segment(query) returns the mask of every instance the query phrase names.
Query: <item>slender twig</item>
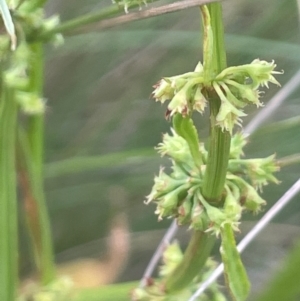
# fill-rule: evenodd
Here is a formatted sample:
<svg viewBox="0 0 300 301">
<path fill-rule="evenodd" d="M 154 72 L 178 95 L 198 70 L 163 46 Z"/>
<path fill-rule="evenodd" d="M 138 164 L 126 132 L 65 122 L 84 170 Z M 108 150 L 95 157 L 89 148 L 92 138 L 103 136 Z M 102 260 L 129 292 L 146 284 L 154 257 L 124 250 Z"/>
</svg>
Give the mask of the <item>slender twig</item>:
<svg viewBox="0 0 300 301">
<path fill-rule="evenodd" d="M 134 21 L 158 16 L 164 14 L 171 13 L 185 9 L 202 5 L 218 1 L 219 0 L 186 0 L 184 1 L 179 1 L 169 4 L 157 7 L 151 8 L 145 10 L 124 15 L 109 19 L 101 21 L 96 24 L 90 25 L 83 28 L 79 31 L 75 31 L 81 33 L 82 31 L 86 32 L 97 31 L 117 26 Z"/>
<path fill-rule="evenodd" d="M 32 40 L 42 40 L 47 39 L 54 35 L 59 33 L 68 35 L 72 35 L 79 34 L 86 31 L 93 31 L 108 28 L 126 23 L 137 20 L 153 17 L 160 15 L 177 11 L 187 8 L 201 5 L 214 2 L 219 0 L 188 0 L 184 1 L 179 1 L 169 4 L 154 8 L 147 9 L 142 11 L 129 13 L 125 15 L 120 16 L 113 18 L 109 18 L 121 13 L 123 11 L 117 6 L 111 6 L 103 9 L 98 12 L 84 15 L 79 17 L 65 22 L 53 28 L 36 35 L 36 33 L 32 38 Z M 130 9 L 138 6 L 138 4 L 131 4 Z"/>
<path fill-rule="evenodd" d="M 241 253 L 257 235 L 261 232 L 278 213 L 292 200 L 295 195 L 300 192 L 300 177 L 283 196 L 274 204 L 271 208 L 260 220 L 252 229 L 241 241 L 238 245 L 238 251 Z M 221 275 L 224 269 L 223 264 L 220 264 L 214 272 L 210 276 L 206 281 L 202 283 L 198 290 L 195 293 L 188 301 L 194 301 Z"/>
<path fill-rule="evenodd" d="M 277 160 L 277 163 L 279 167 L 284 167 L 300 163 L 300 155 L 299 153 L 288 156 L 284 157 L 283 157 Z"/>
<path fill-rule="evenodd" d="M 169 244 L 170 241 L 172 240 L 176 233 L 178 228 L 175 220 L 174 220 L 158 246 L 151 259 L 146 269 L 140 282 L 140 287 L 142 288 L 146 286 L 148 281 L 151 277 L 154 270 L 161 257 L 161 255 Z"/>
<path fill-rule="evenodd" d="M 298 16 L 299 24 L 300 26 L 300 0 L 297 0 L 298 12 Z"/>
</svg>

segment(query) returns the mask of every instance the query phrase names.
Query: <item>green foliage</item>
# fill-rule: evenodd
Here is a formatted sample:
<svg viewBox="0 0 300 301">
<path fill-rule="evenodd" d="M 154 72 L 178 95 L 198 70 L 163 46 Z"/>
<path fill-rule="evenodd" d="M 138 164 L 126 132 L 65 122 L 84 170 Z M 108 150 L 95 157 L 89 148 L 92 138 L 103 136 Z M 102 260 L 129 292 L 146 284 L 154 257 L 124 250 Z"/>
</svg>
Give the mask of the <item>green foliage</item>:
<svg viewBox="0 0 300 301">
<path fill-rule="evenodd" d="M 275 64 L 255 59 L 251 64 L 226 68 L 220 5 L 202 6 L 203 24 L 206 29 L 204 43 L 204 68 L 200 62 L 194 71 L 177 76 L 163 78 L 156 86 L 152 96 L 163 103 L 170 100 L 166 115 L 173 118 L 174 135 L 165 134 L 157 149 L 172 160 L 172 172 L 161 169 L 147 202 L 157 201 L 158 207 L 157 212 L 160 217 L 175 217 L 180 225 L 188 224 L 196 229 L 192 241 L 184 255 L 176 250 L 175 258 L 166 262 L 168 266 L 161 274 L 160 282 L 167 289 L 160 292 L 162 300 L 186 300 L 200 279 L 198 275 L 211 251 L 215 237 L 210 233 L 222 235 L 223 258 L 229 287 L 236 300 L 244 299 L 248 292 L 245 273 L 240 261 L 234 262 L 231 258 L 239 256 L 236 250 L 232 230 L 238 230 L 239 222 L 243 211 L 259 212 L 265 203 L 265 197 L 260 196 L 257 191 L 270 182 L 279 183 L 272 173 L 279 171 L 274 155 L 261 159 L 241 159 L 246 142 L 240 133 L 231 137 L 234 127 L 246 114 L 244 110 L 247 104 L 261 105 L 258 85 L 267 86 L 268 82 L 279 84 L 273 76 Z M 20 188 L 24 197 L 36 211 L 26 211 L 39 277 L 43 285 L 35 287 L 25 298 L 34 296 L 35 300 L 70 298 L 54 278 L 53 254 L 49 222 L 43 188 L 44 116 L 47 109 L 43 94 L 43 72 L 44 56 L 41 42 L 51 41 L 59 45 L 62 41 L 61 33 L 76 33 L 86 26 L 119 14 L 144 4 L 140 1 L 119 1 L 114 5 L 87 14 L 61 24 L 56 16 L 46 19 L 43 12 L 44 0 L 10 1 L 1 0 L 0 6 L 4 23 L 8 36 L 2 30 L 0 40 L 1 70 L 1 108 L 0 119 L 1 131 L 0 144 L 1 152 L 0 163 L 1 179 L 0 292 L 1 300 L 13 300 L 16 289 L 16 243 L 17 239 L 16 188 L 16 170 L 26 178 Z M 47 175 L 54 183 L 57 176 L 114 166 L 120 170 L 120 165 L 135 163 L 141 165 L 144 173 L 148 172 L 144 159 L 153 153 L 147 149 L 143 152 L 127 150 L 118 153 L 91 157 L 87 155 L 47 164 Z M 94 36 L 86 35 L 87 39 L 93 39 L 93 45 L 86 43 L 85 37 L 81 36 L 79 44 L 84 40 L 84 50 L 100 53 L 112 44 L 115 50 L 110 53 L 112 58 L 124 53 L 128 46 L 142 48 L 152 39 L 159 40 L 147 22 L 147 30 L 135 30 L 127 33 L 121 32 L 98 33 Z M 299 58 L 297 44 L 253 38 L 242 54 L 251 53 L 257 47 L 258 55 L 273 54 L 282 49 L 286 60 L 297 62 Z M 179 47 L 199 48 L 196 42 L 199 38 L 194 33 L 179 31 L 162 31 L 160 47 L 170 45 L 174 53 L 167 53 L 171 57 Z M 114 287 L 78 293 L 77 300 L 127 300 L 128 286 L 119 290 Z M 199 140 L 199 125 L 195 126 L 191 118 L 193 110 L 203 113 L 206 107 L 210 107 L 210 145 L 207 149 Z M 50 104 L 58 108 L 53 115 L 60 114 L 65 119 L 67 109 L 68 118 L 73 118 L 79 110 L 80 102 L 75 98 L 80 87 L 73 84 L 64 95 L 64 99 L 75 97 L 69 105 L 59 100 Z M 78 143 L 84 146 L 83 152 L 89 152 L 101 140 L 100 147 L 109 151 L 106 135 L 114 122 L 101 128 L 100 140 L 93 129 L 83 131 L 84 138 Z M 134 103 L 119 104 L 119 112 L 106 114 L 121 120 L 127 114 L 137 115 L 141 109 Z M 71 135 L 67 135 L 63 122 L 50 122 L 55 138 L 62 145 L 69 143 Z M 250 41 L 241 36 L 228 35 L 229 52 L 232 56 Z M 132 85 L 130 76 L 112 81 L 114 88 L 122 82 L 126 88 L 122 95 L 132 98 L 130 94 L 139 84 Z M 202 295 L 201 300 L 224 300 L 216 285 L 211 295 Z M 281 284 L 283 295 L 293 297 L 295 285 L 289 274 L 287 278 L 291 286 L 288 295 Z M 67 40 L 65 51 L 71 56 L 75 53 L 74 40 Z M 150 117 L 148 123 L 158 125 L 155 111 L 145 109 Z M 272 11 L 293 6 L 285 1 L 279 6 L 275 0 Z M 120 59 L 110 59 L 104 55 L 108 70 Z M 134 179 L 132 189 L 136 195 L 142 179 Z M 142 130 L 143 125 L 139 123 L 134 128 L 134 140 Z M 81 84 L 86 84 L 93 76 L 91 68 Z M 141 138 L 146 147 L 152 143 L 150 135 Z M 154 56 L 157 63 L 166 58 L 157 51 Z M 282 28 L 286 35 L 285 24 L 280 24 L 277 31 L 279 37 Z M 15 142 L 17 121 L 19 128 L 19 143 Z M 256 30 L 261 30 L 262 35 L 264 26 L 257 22 Z M 69 203 L 73 208 L 76 200 L 68 196 Z M 68 150 L 64 149 L 56 155 L 64 157 Z M 16 121 L 17 107 L 22 117 Z M 17 166 L 14 154 L 17 147 Z M 113 175 L 114 183 L 118 181 L 118 177 Z M 131 180 L 123 176 L 123 170 L 118 176 Z M 85 90 L 93 90 L 87 84 Z M 104 39 L 98 43 L 99 36 Z M 76 60 L 79 66 L 82 60 Z M 59 90 L 58 85 L 52 90 Z M 293 270 L 290 264 L 288 271 Z M 71 288 L 67 285 L 68 294 Z M 213 269 L 209 265 L 208 272 Z"/>
<path fill-rule="evenodd" d="M 258 60 L 254 60 L 251 64 L 222 69 L 221 61 L 211 59 L 223 56 L 222 25 L 219 6 L 212 5 L 201 7 L 203 23 L 203 30 L 204 68 L 200 62 L 194 72 L 185 73 L 177 76 L 162 79 L 154 88 L 153 96 L 156 101 L 164 102 L 170 100 L 167 111 L 166 116 L 173 118 L 173 137 L 165 135 L 157 150 L 163 155 L 167 155 L 171 158 L 173 171 L 169 176 L 161 170 L 159 176 L 155 178 L 155 183 L 146 203 L 156 201 L 158 205 L 156 211 L 160 219 L 164 217 L 176 217 L 179 224 L 188 224 L 197 231 L 211 232 L 217 236 L 221 233 L 222 244 L 221 251 L 222 258 L 225 268 L 226 282 L 234 300 L 241 301 L 245 300 L 249 293 L 249 282 L 244 268 L 240 259 L 233 234 L 233 230 L 237 231 L 243 209 L 257 213 L 266 202 L 258 195 L 256 190 L 271 181 L 276 183 L 277 179 L 272 175 L 277 169 L 273 156 L 263 159 L 255 159 L 247 162 L 241 159 L 242 149 L 245 143 L 239 134 L 233 141 L 233 146 L 228 156 L 222 156 L 223 164 L 217 164 L 221 152 L 226 148 L 232 132 L 235 124 L 240 125 L 241 117 L 247 116 L 240 109 L 245 107 L 248 102 L 260 106 L 258 87 L 263 86 L 268 86 L 268 81 L 280 85 L 273 76 L 276 64 Z M 210 133 L 212 143 L 208 152 L 199 143 L 197 131 L 189 118 L 193 111 L 203 112 L 207 102 L 211 108 L 211 127 L 214 131 Z M 208 176 L 209 166 L 213 166 L 218 173 L 220 194 L 212 194 L 206 195 L 203 191 L 208 190 L 212 191 L 212 182 Z M 231 160 L 245 163 L 245 168 L 239 170 Z M 189 267 L 183 257 L 179 266 L 183 266 L 187 275 Z M 251 179 L 253 186 L 246 182 L 244 177 Z M 166 299 L 171 292 L 167 287 L 165 294 Z M 158 286 L 154 286 L 154 290 L 161 290 Z M 139 296 L 136 300 L 143 300 L 143 296 Z M 201 158 L 207 158 L 204 165 Z M 219 148 L 215 147 L 218 140 Z M 222 70 L 218 74 L 215 70 Z M 181 286 L 181 293 L 185 286 Z M 190 260 L 189 265 L 194 264 Z M 199 98 L 197 91 L 201 94 Z M 186 282 L 188 288 L 190 283 Z"/>
<path fill-rule="evenodd" d="M 171 294 L 165 294 L 162 288 L 164 286 L 150 285 L 145 289 L 137 288 L 133 291 L 132 296 L 132 300 L 137 301 L 175 301 L 188 300 L 191 296 L 199 284 L 200 283 L 206 280 L 206 279 L 216 267 L 216 263 L 212 259 L 208 259 L 205 264 L 205 265 L 194 279 L 192 279 L 192 284 L 175 293 Z M 172 274 L 178 265 L 183 259 L 183 254 L 177 242 L 168 245 L 163 254 L 163 263 L 159 271 L 159 277 L 163 278 L 167 277 Z M 201 301 L 205 301 L 209 300 L 218 301 L 226 301 L 225 296 L 221 292 L 217 284 L 213 284 L 209 289 L 206 294 L 203 295 L 196 300 Z"/>
<path fill-rule="evenodd" d="M 236 244 L 232 228 L 227 223 L 221 231 L 222 242 L 220 251 L 222 259 L 224 266 L 226 283 L 232 297 L 234 301 L 239 301 L 246 300 L 248 296 L 250 289 L 250 284 L 248 279 L 247 274 L 241 260 L 239 253 L 236 248 Z"/>
<path fill-rule="evenodd" d="M 17 106 L 14 100 L 14 91 L 10 88 L 5 86 L 2 81 L 0 112 L 0 230 L 0 297 L 1 300 L 13 301 L 16 296 L 18 282 L 17 278 L 18 272 L 17 260 L 18 258 L 17 249 L 18 247 L 17 214 L 16 183 L 15 158 L 16 123 L 17 117 Z"/>
</svg>

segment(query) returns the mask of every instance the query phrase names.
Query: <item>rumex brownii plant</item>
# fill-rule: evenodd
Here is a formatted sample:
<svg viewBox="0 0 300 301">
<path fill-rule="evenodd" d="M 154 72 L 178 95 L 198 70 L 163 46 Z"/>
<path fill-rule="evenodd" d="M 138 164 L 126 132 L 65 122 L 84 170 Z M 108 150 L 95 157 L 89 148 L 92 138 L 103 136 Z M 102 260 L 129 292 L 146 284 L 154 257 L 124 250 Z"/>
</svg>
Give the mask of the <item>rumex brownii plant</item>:
<svg viewBox="0 0 300 301">
<path fill-rule="evenodd" d="M 159 219 L 174 218 L 179 225 L 186 225 L 194 232 L 184 255 L 176 243 L 172 244 L 166 249 L 158 279 L 145 288 L 136 289 L 132 295 L 133 300 L 188 300 L 200 282 L 207 278 L 216 265 L 209 257 L 216 238 L 222 238 L 220 251 L 225 268 L 226 283 L 233 300 L 246 300 L 249 290 L 249 281 L 235 245 L 234 232 L 238 231 L 242 213 L 246 211 L 258 213 L 266 202 L 258 194 L 268 182 L 279 183 L 274 174 L 278 169 L 274 156 L 256 159 L 243 159 L 243 148 L 248 140 L 235 128 L 241 127 L 247 105 L 262 106 L 260 89 L 271 83 L 279 85 L 274 76 L 282 72 L 275 71 L 276 63 L 257 59 L 246 65 L 227 67 L 223 33 L 222 14 L 220 2 L 200 6 L 203 25 L 203 63 L 199 62 L 194 71 L 160 80 L 154 87 L 153 98 L 160 103 L 168 102 L 166 116 L 172 123 L 170 133 L 166 133 L 157 148 L 159 155 L 169 157 L 172 165 L 170 170 L 162 167 L 154 180 L 154 185 L 145 203 L 155 202 L 157 206 L 156 213 Z M 43 153 L 44 117 L 46 102 L 43 97 L 43 85 L 44 43 L 60 44 L 63 40 L 60 33 L 69 33 L 96 21 L 100 21 L 146 3 L 142 1 L 116 1 L 115 5 L 96 13 L 88 14 L 61 24 L 56 16 L 46 19 L 43 11 L 46 0 L 28 0 L 10 1 L 0 0 L 0 8 L 2 17 L 0 41 L 1 77 L 0 126 L 0 300 L 8 301 L 21 300 L 71 300 L 71 282 L 66 278 L 57 278 L 55 274 L 53 249 L 43 187 Z M 23 207 L 26 217 L 39 283 L 18 297 L 18 259 L 17 202 L 16 189 L 18 182 L 21 191 Z M 210 112 L 210 133 L 208 145 L 204 144 L 200 138 L 192 118 L 198 118 L 206 109 Z M 212 285 L 207 296 L 202 296 L 200 300 L 226 300 L 217 285 Z"/>
<path fill-rule="evenodd" d="M 203 25 L 203 65 L 200 61 L 193 72 L 161 79 L 154 87 L 153 98 L 162 103 L 168 101 L 166 117 L 172 121 L 171 135 L 167 133 L 157 148 L 158 153 L 171 159 L 172 167 L 169 173 L 162 168 L 154 180 L 154 185 L 151 192 L 147 197 L 146 203 L 155 202 L 157 206 L 156 213 L 159 219 L 165 218 L 176 218 L 178 225 L 188 225 L 194 232 L 187 250 L 179 263 L 172 267 L 168 262 L 164 263 L 168 273 L 161 273 L 158 281 L 143 289 L 137 289 L 133 294 L 133 300 L 182 300 L 182 292 L 188 296 L 188 290 L 192 295 L 194 283 L 203 280 L 199 278 L 206 263 L 215 239 L 221 237 L 220 253 L 224 264 L 226 283 L 233 300 L 246 300 L 250 287 L 245 270 L 236 247 L 234 232 L 239 230 L 239 225 L 243 211 L 258 213 L 266 202 L 259 195 L 258 191 L 270 182 L 279 183 L 274 174 L 278 169 L 274 155 L 260 159 L 242 159 L 246 138 L 239 132 L 233 134 L 234 126 L 242 126 L 242 117 L 246 116 L 245 109 L 247 105 L 262 106 L 260 88 L 267 87 L 269 83 L 280 85 L 273 75 L 282 73 L 275 70 L 275 63 L 257 59 L 246 65 L 226 67 L 226 58 L 224 46 L 221 6 L 217 3 L 200 6 Z M 192 118 L 194 112 L 202 114 L 208 106 L 210 113 L 210 133 L 208 151 L 205 147 L 204 143 L 200 143 L 198 133 Z M 223 296 L 217 290 L 218 296 L 212 300 L 222 300 Z M 206 295 L 200 300 L 206 300 Z M 164 252 L 173 252 L 168 249 Z"/>
</svg>

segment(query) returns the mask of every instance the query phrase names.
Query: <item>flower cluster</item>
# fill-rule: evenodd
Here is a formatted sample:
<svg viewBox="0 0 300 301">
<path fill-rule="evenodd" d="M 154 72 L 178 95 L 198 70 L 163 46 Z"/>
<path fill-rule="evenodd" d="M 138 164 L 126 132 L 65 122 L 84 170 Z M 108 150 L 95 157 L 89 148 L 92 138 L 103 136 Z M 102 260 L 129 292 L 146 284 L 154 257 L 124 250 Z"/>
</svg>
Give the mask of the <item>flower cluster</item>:
<svg viewBox="0 0 300 301">
<path fill-rule="evenodd" d="M 3 72 L 3 79 L 7 87 L 11 88 L 14 92 L 15 99 L 20 106 L 21 110 L 26 114 L 32 115 L 35 114 L 40 114 L 44 113 L 45 109 L 45 102 L 43 98 L 42 98 L 34 92 L 30 91 L 30 81 L 28 76 L 29 64 L 31 59 L 31 55 L 34 55 L 30 51 L 29 47 L 25 43 L 21 43 L 11 56 L 10 63 L 11 61 L 10 67 Z"/>
<path fill-rule="evenodd" d="M 248 104 L 253 104 L 258 107 L 262 105 L 260 98 L 261 91 L 257 90 L 262 86 L 268 87 L 268 83 L 270 82 L 277 85 L 280 85 L 273 75 L 274 74 L 279 74 L 282 72 L 274 71 L 276 65 L 273 60 L 271 63 L 257 59 L 250 64 L 226 68 L 217 76 L 213 82 L 213 86 L 221 101 L 221 105 L 216 120 L 220 127 L 231 132 L 235 124 L 241 125 L 241 117 L 246 115 L 242 109 Z"/>
<path fill-rule="evenodd" d="M 172 77 L 162 78 L 154 87 L 155 89 L 152 94 L 153 98 L 162 103 L 169 99 L 167 116 L 171 116 L 177 113 L 184 115 L 188 115 L 193 111 L 203 112 L 207 104 L 206 95 L 213 92 L 217 94 L 220 100 L 220 108 L 216 118 L 216 123 L 224 130 L 231 132 L 235 124 L 240 125 L 242 117 L 247 116 L 243 110 L 247 104 L 253 104 L 261 107 L 259 87 L 268 87 L 268 82 L 279 85 L 273 75 L 282 73 L 274 70 L 277 65 L 272 62 L 268 62 L 257 59 L 250 64 L 226 68 L 211 81 L 207 82 L 204 77 L 202 64 L 198 63 L 195 71 Z"/>
<path fill-rule="evenodd" d="M 208 231 L 218 235 L 222 227 L 226 224 L 230 224 L 234 230 L 238 230 L 239 221 L 243 210 L 248 210 L 256 214 L 266 202 L 258 194 L 257 189 L 270 182 L 278 182 L 273 173 L 278 170 L 273 155 L 263 159 L 240 159 L 243 153 L 242 149 L 246 142 L 244 137 L 239 133 L 234 136 L 231 143 L 230 157 L 224 190 L 217 207 L 206 200 L 202 193 L 203 174 L 206 168 L 206 163 L 207 151 L 202 143 L 199 147 L 203 159 L 203 163 L 200 169 L 195 164 L 189 149 L 187 142 L 174 131 L 172 131 L 172 135 L 166 134 L 163 137 L 163 142 L 158 145 L 157 150 L 163 156 L 167 156 L 171 159 L 172 165 L 172 172 L 168 174 L 161 168 L 159 174 L 154 180 L 154 185 L 146 200 L 147 204 L 153 201 L 157 203 L 156 213 L 160 219 L 167 217 L 172 217 L 176 218 L 179 225 L 189 224 L 192 228 L 204 231 Z M 250 185 L 247 181 L 251 181 Z"/>
<path fill-rule="evenodd" d="M 45 100 L 38 95 L 35 91 L 32 91 L 31 83 L 29 78 L 32 67 L 32 58 L 39 54 L 35 53 L 33 49 L 28 43 L 29 40 L 40 32 L 50 30 L 58 24 L 59 20 L 57 16 L 54 16 L 48 19 L 44 19 L 44 14 L 42 9 L 38 9 L 33 13 L 28 13 L 22 5 L 14 14 L 14 22 L 17 30 L 18 40 L 18 45 L 11 53 L 9 37 L 6 35 L 0 35 L 0 60 L 4 59 L 9 61 L 9 65 L 3 70 L 3 78 L 5 85 L 14 91 L 14 96 L 22 111 L 26 114 L 42 114 L 45 110 Z M 59 35 L 52 35 L 51 42 L 58 44 L 62 42 L 62 36 L 58 34 Z"/>
<path fill-rule="evenodd" d="M 176 113 L 179 113 L 183 115 L 187 115 L 194 110 L 202 113 L 206 107 L 207 101 L 205 97 L 202 92 L 204 78 L 203 77 L 203 65 L 199 62 L 194 71 L 177 76 L 164 78 L 157 83 L 154 87 L 155 89 L 152 94 L 153 98 L 163 103 L 167 100 L 171 100 L 168 106 L 168 115 L 172 116 Z"/>
</svg>

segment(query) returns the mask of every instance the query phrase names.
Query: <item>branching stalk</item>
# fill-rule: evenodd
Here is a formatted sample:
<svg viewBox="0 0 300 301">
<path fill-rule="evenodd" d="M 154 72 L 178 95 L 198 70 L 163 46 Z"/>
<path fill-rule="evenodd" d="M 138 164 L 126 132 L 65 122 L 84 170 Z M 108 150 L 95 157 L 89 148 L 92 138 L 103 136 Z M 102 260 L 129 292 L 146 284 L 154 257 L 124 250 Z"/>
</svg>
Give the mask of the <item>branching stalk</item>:
<svg viewBox="0 0 300 301">
<path fill-rule="evenodd" d="M 223 191 L 229 158 L 230 144 L 231 137 L 229 132 L 221 129 L 216 123 L 216 118 L 220 105 L 220 101 L 216 95 L 208 95 L 210 108 L 210 126 L 209 149 L 206 171 L 204 176 L 203 191 L 203 195 L 210 201 L 214 202 L 218 200 Z M 213 35 L 213 51 L 211 67 L 210 71 L 212 72 L 211 77 L 217 74 L 226 68 L 226 56 L 224 38 L 224 32 L 222 18 L 222 10 L 220 2 L 207 5 L 210 13 L 211 24 Z"/>
<path fill-rule="evenodd" d="M 204 179 L 204 184 L 203 193 L 208 200 L 213 201 L 217 201 L 221 194 L 224 186 L 229 156 L 230 140 L 230 134 L 226 131 L 223 132 L 220 127 L 216 125 L 215 118 L 218 112 L 220 102 L 218 98 L 214 97 L 209 99 L 211 110 L 211 116 L 210 118 L 211 124 L 209 153 L 207 167 Z M 215 237 L 209 233 L 198 231 L 194 231 L 190 242 L 184 254 L 183 260 L 165 281 L 165 288 L 167 293 L 179 290 L 187 286 L 201 270 L 210 254 L 215 241 Z M 221 3 L 214 3 L 207 6 L 210 13 L 210 17 L 212 21 L 212 29 L 213 41 L 210 45 L 208 41 L 204 41 L 204 45 L 207 45 L 207 50 L 213 47 L 213 53 L 212 58 L 207 55 L 204 57 L 207 70 L 212 73 L 222 71 L 226 66 L 226 59 L 223 35 L 223 28 L 221 10 Z M 203 20 L 204 24 L 208 20 Z M 204 34 L 204 38 L 209 36 Z M 213 74 L 208 74 L 208 76 L 213 76 Z"/>
<path fill-rule="evenodd" d="M 179 291 L 189 285 L 204 265 L 211 252 L 213 246 L 215 241 L 215 237 L 213 235 L 205 233 L 201 231 L 194 231 L 194 232 L 187 248 L 184 255 L 184 258 L 180 264 L 176 268 L 173 272 L 171 276 L 166 279 L 165 284 L 165 290 L 167 293 Z"/>
</svg>

